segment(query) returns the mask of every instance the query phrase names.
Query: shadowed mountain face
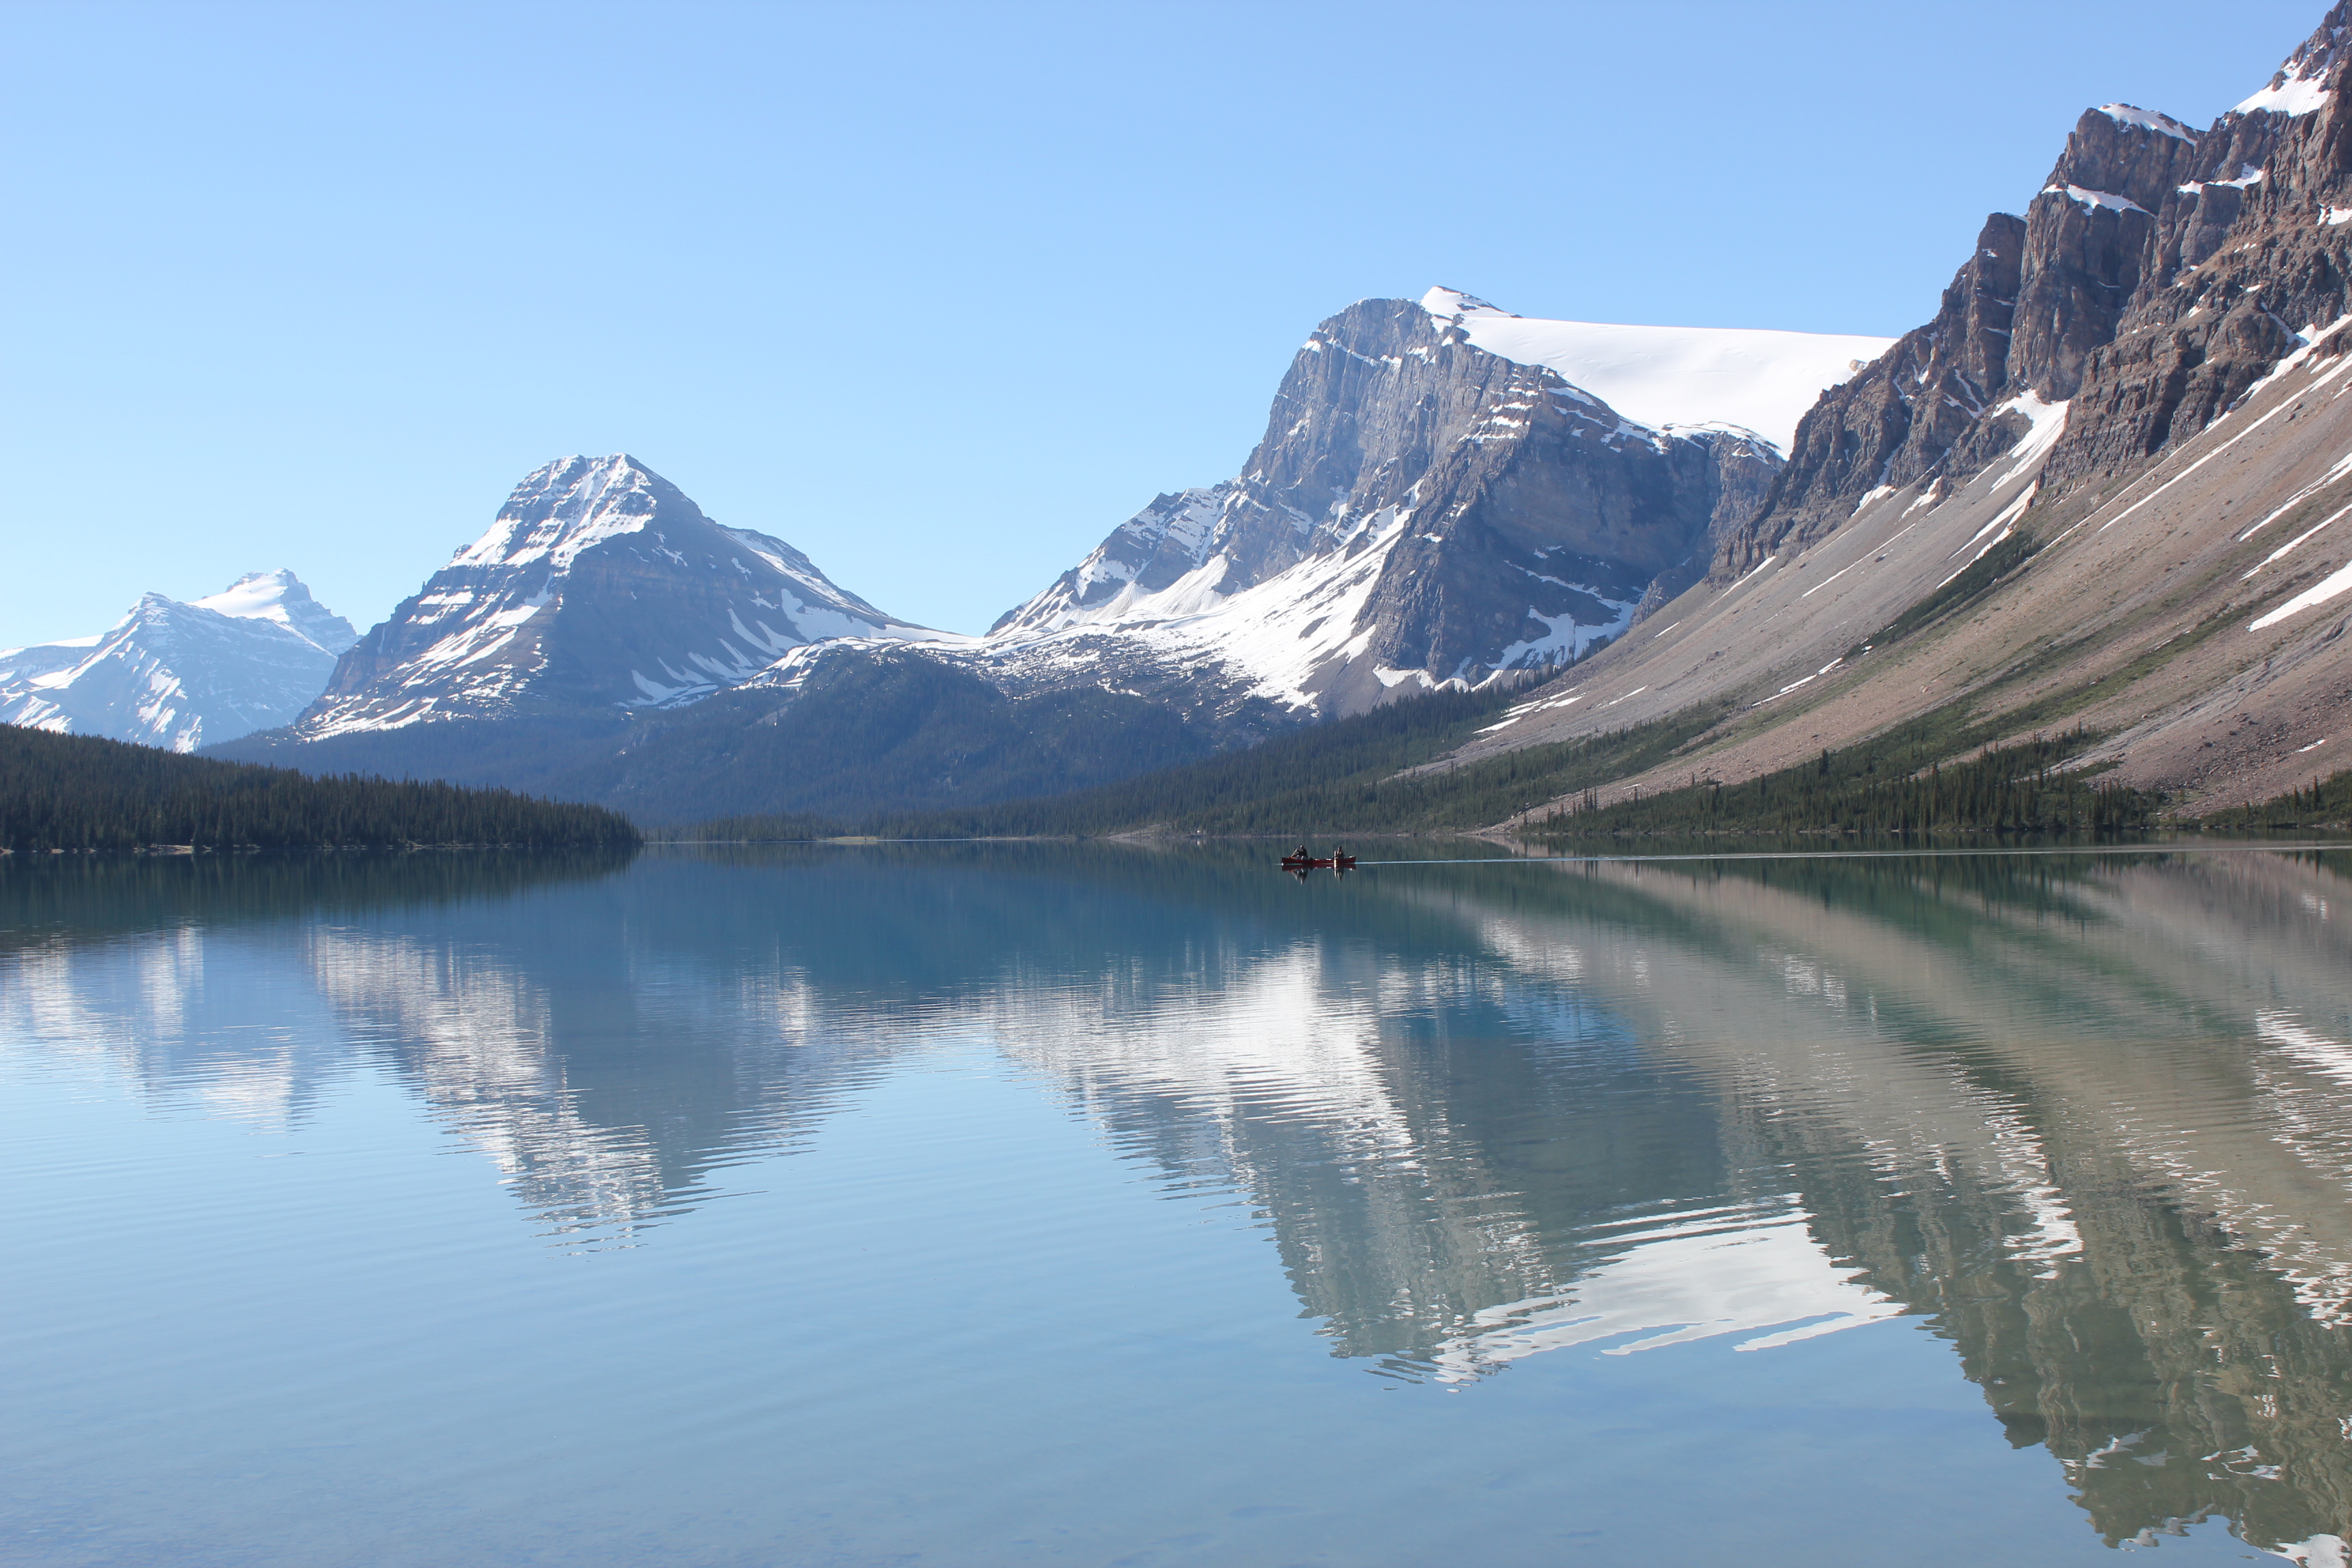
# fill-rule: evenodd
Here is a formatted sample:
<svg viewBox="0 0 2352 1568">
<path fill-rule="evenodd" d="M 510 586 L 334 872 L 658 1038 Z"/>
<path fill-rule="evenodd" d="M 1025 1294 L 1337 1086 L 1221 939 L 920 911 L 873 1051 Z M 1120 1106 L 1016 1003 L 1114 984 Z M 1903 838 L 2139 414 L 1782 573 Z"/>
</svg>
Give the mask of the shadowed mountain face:
<svg viewBox="0 0 2352 1568">
<path fill-rule="evenodd" d="M 1366 300 L 1318 324 L 1275 394 L 1265 435 L 1234 479 L 1157 499 L 1052 586 L 999 620 L 979 663 L 1022 685 L 1163 663 L 1206 668 L 1264 701 L 1325 714 L 1359 711 L 1400 690 L 1568 661 L 1594 642 L 1620 633 L 1656 584 L 1698 569 L 1724 529 L 1754 511 L 1780 462 L 1777 449 L 1758 433 L 1717 423 L 1704 384 L 1668 395 L 1691 423 L 1656 430 L 1632 421 L 1512 341 L 1517 358 L 1481 343 L 1479 332 L 1569 333 L 1573 324 L 1525 321 L 1470 297 L 1435 289 L 1425 300 Z M 1810 391 L 1842 373 L 1808 363 L 1782 372 Z M 1759 334 L 1785 356 L 1824 353 L 1797 334 Z"/>
<path fill-rule="evenodd" d="M 646 857 L 465 877 L 273 865 L 0 868 L 0 1033 L 100 1037 L 153 1094 L 196 1084 L 217 1113 L 278 1125 L 314 1115 L 354 1070 L 382 1069 L 503 1173 L 523 1217 L 572 1246 L 650 1244 L 747 1180 L 730 1168 L 787 1154 L 895 1074 L 943 1049 L 994 1052 L 1181 1193 L 1225 1193 L 1264 1216 L 1292 1294 L 1334 1354 L 1408 1381 L 1476 1381 L 1538 1355 L 1657 1353 L 1702 1339 L 1757 1352 L 1915 1319 L 1943 1337 L 2009 1443 L 2046 1447 L 2097 1535 L 2113 1544 L 2220 1519 L 2253 1545 L 2316 1561 L 2352 1528 L 2352 1043 L 2347 867 L 2294 854 L 1755 862 L 1732 870 L 1509 864 L 1391 867 L 1299 888 L 1244 857 L 1009 847 Z M 284 995 L 291 1030 L 263 1040 L 233 1027 L 244 996 Z"/>
<path fill-rule="evenodd" d="M 491 527 L 348 653 L 299 721 L 221 753 L 309 769 L 420 774 L 596 799 L 658 822 L 761 812 L 954 806 L 1078 788 L 1249 743 L 1285 729 L 1447 685 L 1556 667 L 1622 633 L 1637 612 L 1696 578 L 1728 524 L 1754 511 L 1780 460 L 1762 436 L 1724 425 L 1656 430 L 1632 423 L 1550 368 L 1480 347 L 1473 333 L 1564 331 L 1440 289 L 1430 302 L 1365 300 L 1321 324 L 1297 356 L 1244 475 L 1222 486 L 1160 498 L 1058 582 L 976 639 L 908 626 L 845 593 L 782 541 L 712 523 L 678 489 L 626 456 L 561 459 L 526 477 Z M 1752 400 L 1759 377 L 1780 402 L 1844 370 L 1827 362 L 1857 340 L 1692 332 L 1750 372 L 1732 391 Z"/>
</svg>

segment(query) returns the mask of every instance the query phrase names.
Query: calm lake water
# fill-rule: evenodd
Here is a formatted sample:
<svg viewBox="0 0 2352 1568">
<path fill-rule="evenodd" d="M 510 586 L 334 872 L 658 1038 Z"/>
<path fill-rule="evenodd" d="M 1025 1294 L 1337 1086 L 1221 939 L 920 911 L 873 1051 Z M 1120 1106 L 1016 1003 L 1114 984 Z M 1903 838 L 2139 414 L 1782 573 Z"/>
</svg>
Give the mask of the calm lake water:
<svg viewBox="0 0 2352 1568">
<path fill-rule="evenodd" d="M 1004 847 L 650 852 L 634 860 L 448 857 L 0 865 L 0 1559 L 13 1564 L 1512 1564 L 2094 1563 L 2346 1562 L 2352 1510 L 2352 857 L 2303 853 L 1385 865 L 1297 884 L 1244 849 Z"/>
</svg>

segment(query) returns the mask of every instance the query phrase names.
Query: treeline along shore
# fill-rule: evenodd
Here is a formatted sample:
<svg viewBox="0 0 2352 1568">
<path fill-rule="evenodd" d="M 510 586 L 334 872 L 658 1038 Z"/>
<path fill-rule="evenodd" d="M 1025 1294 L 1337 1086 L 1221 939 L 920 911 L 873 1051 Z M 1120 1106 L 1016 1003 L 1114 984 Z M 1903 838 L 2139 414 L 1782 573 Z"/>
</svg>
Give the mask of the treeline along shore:
<svg viewBox="0 0 2352 1568">
<path fill-rule="evenodd" d="M 1530 838 L 1559 842 L 1600 837 L 1849 834 L 2115 837 L 2174 826 L 2228 830 L 2343 830 L 2352 826 L 2352 771 L 2318 779 L 2275 800 L 2196 820 L 2160 795 L 2116 784 L 2074 763 L 2099 737 L 2083 729 L 1990 746 L 1983 730 L 1944 718 L 1912 721 L 1874 740 L 1734 785 L 1707 781 L 1599 804 L 1612 782 L 1666 764 L 1723 716 L 1712 710 L 1457 765 L 1444 759 L 1509 703 L 1507 693 L 1445 691 L 1291 732 L 1246 749 L 1095 787 L 946 810 L 877 812 L 856 819 L 803 813 L 749 816 L 647 829 L 606 806 L 545 800 L 501 789 L 359 776 L 313 777 L 291 770 L 183 755 L 138 745 L 0 725 L 0 851 L 461 847 L 633 848 L 643 841 L 771 843 L 851 837 L 930 839 L 1463 833 L 1506 823 Z"/>
<path fill-rule="evenodd" d="M 1555 841 L 1603 837 L 1845 834 L 2115 837 L 2169 826 L 2311 829 L 2352 825 L 2352 772 L 2208 822 L 2187 820 L 2160 795 L 2117 784 L 2074 763 L 2100 737 L 2081 727 L 2017 743 L 1987 745 L 1995 731 L 1950 713 L 1899 726 L 1878 738 L 1732 786 L 1696 778 L 1687 786 L 1599 804 L 1609 784 L 1671 760 L 1724 716 L 1714 707 L 1570 742 L 1537 746 L 1456 766 L 1443 760 L 1512 701 L 1510 694 L 1442 692 L 1279 736 L 1250 749 L 1066 794 L 992 803 L 953 811 L 886 812 L 852 819 L 809 814 L 744 816 L 649 830 L 655 840 L 749 842 L 854 837 L 886 838 L 1088 837 L 1124 835 L 1321 835 L 1465 832 L 1507 823 L 1527 837 Z"/>
<path fill-rule="evenodd" d="M 601 806 L 543 800 L 505 790 L 359 776 L 314 777 L 287 769 L 201 758 L 121 742 L 0 725 L 0 848 L 12 852 L 368 848 L 412 847 L 634 847 L 642 837 L 626 816 Z"/>
</svg>

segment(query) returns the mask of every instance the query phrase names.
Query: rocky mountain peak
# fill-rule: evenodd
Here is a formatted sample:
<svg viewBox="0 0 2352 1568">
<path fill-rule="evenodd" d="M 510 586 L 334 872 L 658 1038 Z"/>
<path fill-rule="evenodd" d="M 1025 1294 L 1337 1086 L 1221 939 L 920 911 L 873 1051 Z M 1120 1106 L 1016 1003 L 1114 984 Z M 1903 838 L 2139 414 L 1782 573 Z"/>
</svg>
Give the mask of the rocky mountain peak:
<svg viewBox="0 0 2352 1568">
<path fill-rule="evenodd" d="M 1872 492 L 1938 479 L 1958 483 L 2022 441 L 2048 434 L 2042 411 L 2063 409 L 2065 423 L 2044 471 L 2054 488 L 2132 468 L 2206 424 L 2293 346 L 2294 332 L 2343 314 L 2352 253 L 2333 214 L 2352 211 L 2352 137 L 2336 131 L 2333 109 L 2352 49 L 2352 0 L 2344 0 L 2263 88 L 2200 132 L 2163 113 L 2115 102 L 2084 112 L 2022 219 L 1994 214 L 1932 321 L 1807 413 L 1770 502 L 1718 555 L 1714 574 L 1728 580 L 1782 547 L 1804 544 L 1840 526 Z"/>
<path fill-rule="evenodd" d="M 2313 113 L 2324 107 L 2337 87 L 2348 56 L 2352 58 L 2352 6 L 2341 2 L 2334 6 L 2311 36 L 2290 55 L 2268 83 L 2232 109 L 2231 114 L 2272 113 L 2293 119 Z"/>
<path fill-rule="evenodd" d="M 431 721 L 530 713 L 615 716 L 617 709 L 687 703 L 746 679 L 792 648 L 823 638 L 926 639 L 942 635 L 897 620 L 835 585 L 792 545 L 751 530 L 719 527 L 678 489 L 629 453 L 564 457 L 534 469 L 515 488 L 487 530 L 347 653 L 299 731 L 305 739 Z"/>
<path fill-rule="evenodd" d="M 282 568 L 273 572 L 247 574 L 220 593 L 194 601 L 194 606 L 241 619 L 266 621 L 282 628 L 330 655 L 339 656 L 357 642 L 357 635 L 347 620 L 320 605 L 293 571 Z"/>
<path fill-rule="evenodd" d="M 638 531 L 662 512 L 700 518 L 699 509 L 680 491 L 628 453 L 615 453 L 600 458 L 567 455 L 531 471 L 516 488 L 487 531 L 451 559 L 452 566 L 524 565 L 541 561 L 556 571 L 565 570 L 581 552 L 620 534 Z"/>
<path fill-rule="evenodd" d="M 1780 458 L 1748 424 L 1787 417 L 1883 340 L 1576 323 L 1525 318 L 1443 286 L 1417 300 L 1363 300 L 1315 327 L 1277 391 L 1265 436 L 1233 480 L 1158 497 L 1069 574 L 992 627 L 987 649 L 959 657 L 1016 686 L 1066 679 L 1171 690 L 1181 682 L 1143 673 L 1172 670 L 1222 703 L 1234 692 L 1287 713 L 1351 711 L 1434 684 L 1565 662 L 1613 636 L 1708 560 L 1719 530 L 1760 505 Z M 1606 385 L 1581 384 L 1550 362 L 1565 359 Z M 1642 401 L 1646 420 L 1617 407 L 1618 388 Z"/>
<path fill-rule="evenodd" d="M 2195 169 L 2199 143 L 2179 133 L 2168 116 L 2101 108 L 2082 114 L 2044 184 L 2028 207 L 2012 335 L 2005 369 L 2005 382 L 2054 404 L 2074 395 L 2091 353 L 2113 337 L 2116 324 L 2154 260 L 2158 214 Z"/>
</svg>

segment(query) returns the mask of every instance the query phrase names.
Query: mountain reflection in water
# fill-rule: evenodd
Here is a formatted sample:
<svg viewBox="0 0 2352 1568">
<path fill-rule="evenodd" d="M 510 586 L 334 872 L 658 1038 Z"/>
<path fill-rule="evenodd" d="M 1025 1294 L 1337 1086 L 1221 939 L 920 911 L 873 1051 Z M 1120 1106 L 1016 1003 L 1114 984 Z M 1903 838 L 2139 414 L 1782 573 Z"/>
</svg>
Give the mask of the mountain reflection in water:
<svg viewBox="0 0 2352 1568">
<path fill-rule="evenodd" d="M 0 867 L 0 1045 L 16 1057 L 100 1057 L 151 1096 L 267 1125 L 297 1124 L 353 1072 L 385 1070 L 500 1171 L 533 1228 L 564 1247 L 654 1247 L 749 1162 L 777 1158 L 913 1056 L 983 1046 L 1080 1111 L 1171 1193 L 1244 1203 L 1270 1232 L 1292 1292 L 1332 1352 L 1391 1379 L 1461 1384 L 1567 1346 L 1622 1355 L 1716 1336 L 1756 1352 L 1904 1315 L 1932 1323 L 2016 1446 L 2046 1445 L 2110 1545 L 2225 1518 L 2248 1542 L 2304 1563 L 2341 1564 L 2352 1523 L 2352 858 L 2324 853 L 1380 867 L 1301 889 L 1241 851 L 999 847 L 651 853 L 635 860 L 276 860 Z"/>
</svg>

